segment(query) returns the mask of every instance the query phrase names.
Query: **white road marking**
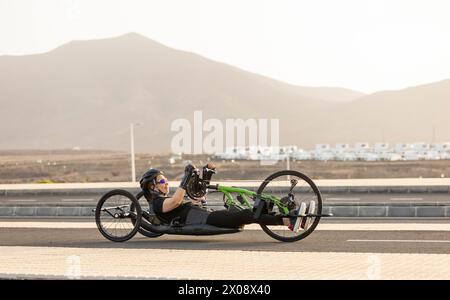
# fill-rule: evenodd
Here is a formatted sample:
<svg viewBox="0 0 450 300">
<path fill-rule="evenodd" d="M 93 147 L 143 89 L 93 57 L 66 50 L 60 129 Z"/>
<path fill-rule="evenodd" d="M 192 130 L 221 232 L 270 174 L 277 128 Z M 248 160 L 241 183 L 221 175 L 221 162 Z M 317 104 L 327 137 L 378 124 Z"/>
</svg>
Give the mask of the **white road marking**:
<svg viewBox="0 0 450 300">
<path fill-rule="evenodd" d="M 8 202 L 35 202 L 38 200 L 34 199 L 12 199 L 8 200 Z"/>
<path fill-rule="evenodd" d="M 63 199 L 60 201 L 74 201 L 72 202 L 79 201 L 92 201 L 95 199 Z"/>
<path fill-rule="evenodd" d="M 346 200 L 355 201 L 362 200 L 359 198 L 326 198 L 326 200 L 334 201 L 337 200 Z"/>
<path fill-rule="evenodd" d="M 37 222 L 39 221 L 24 222 L 20 221 L 16 222 L 0 221 L 0 228 L 38 228 L 61 229 L 80 229 L 97 228 L 94 220 L 91 222 Z"/>
<path fill-rule="evenodd" d="M 423 198 L 390 198 L 390 200 L 408 200 L 412 201 L 417 200 L 423 200 Z"/>
<path fill-rule="evenodd" d="M 450 241 L 448 240 L 347 240 L 347 242 L 388 242 L 407 243 L 450 243 Z"/>
</svg>

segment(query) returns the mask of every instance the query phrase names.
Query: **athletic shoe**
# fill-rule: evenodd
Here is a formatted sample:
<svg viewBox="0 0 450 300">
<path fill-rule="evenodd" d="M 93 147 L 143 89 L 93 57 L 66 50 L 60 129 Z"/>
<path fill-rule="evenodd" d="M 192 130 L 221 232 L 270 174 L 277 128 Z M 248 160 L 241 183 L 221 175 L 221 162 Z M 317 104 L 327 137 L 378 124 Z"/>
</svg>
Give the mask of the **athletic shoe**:
<svg viewBox="0 0 450 300">
<path fill-rule="evenodd" d="M 310 226 L 313 218 L 311 217 L 304 217 L 301 223 L 301 228 L 305 230 L 307 230 Z M 307 213 L 305 214 L 315 214 L 316 212 L 316 205 L 315 201 L 311 200 L 309 204 L 307 209 Z"/>
<path fill-rule="evenodd" d="M 298 232 L 300 227 L 301 222 L 302 224 L 302 219 L 305 219 L 301 217 L 293 217 L 291 218 L 290 219 L 290 224 L 288 227 L 291 231 L 296 232 Z M 294 211 L 295 215 L 304 215 L 306 211 L 306 203 L 302 202 L 300 206 L 297 210 Z"/>
</svg>

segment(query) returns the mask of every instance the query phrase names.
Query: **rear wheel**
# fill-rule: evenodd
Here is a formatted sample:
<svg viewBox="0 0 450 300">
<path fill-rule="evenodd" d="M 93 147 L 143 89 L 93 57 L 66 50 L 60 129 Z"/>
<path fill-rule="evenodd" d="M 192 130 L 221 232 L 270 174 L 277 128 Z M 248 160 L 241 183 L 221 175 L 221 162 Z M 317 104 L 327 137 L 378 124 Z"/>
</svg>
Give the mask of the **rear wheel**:
<svg viewBox="0 0 450 300">
<path fill-rule="evenodd" d="M 259 194 L 268 194 L 283 200 L 289 207 L 290 212 L 294 213 L 299 209 L 301 205 L 306 206 L 306 213 L 321 215 L 322 209 L 322 198 L 319 189 L 309 177 L 299 172 L 290 170 L 283 170 L 275 173 L 266 178 L 260 186 L 257 192 Z M 298 224 L 300 228 L 298 232 L 291 230 L 285 225 L 261 225 L 261 228 L 271 237 L 280 241 L 287 242 L 293 242 L 305 238 L 314 231 L 320 220 L 320 217 L 304 217 L 300 219 Z M 283 214 L 282 209 L 272 203 L 267 203 L 265 213 L 279 214 Z M 289 197 L 289 191 L 293 197 Z"/>
<path fill-rule="evenodd" d="M 102 196 L 97 205 L 95 212 L 95 218 L 97 227 L 102 235 L 109 240 L 116 242 L 123 242 L 132 238 L 137 232 L 140 226 L 142 213 L 141 208 L 136 198 L 130 193 L 124 190 L 113 190 Z M 132 205 L 134 208 L 133 212 L 131 209 Z"/>
</svg>

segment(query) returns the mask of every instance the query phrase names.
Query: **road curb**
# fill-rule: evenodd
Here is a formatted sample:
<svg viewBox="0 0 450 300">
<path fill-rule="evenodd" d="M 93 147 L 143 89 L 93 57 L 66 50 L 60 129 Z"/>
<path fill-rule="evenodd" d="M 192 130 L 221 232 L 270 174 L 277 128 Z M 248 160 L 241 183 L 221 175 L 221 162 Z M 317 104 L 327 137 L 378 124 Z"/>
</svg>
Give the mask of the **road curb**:
<svg viewBox="0 0 450 300">
<path fill-rule="evenodd" d="M 324 205 L 323 209 L 323 214 L 333 213 L 333 217 L 356 218 L 390 218 L 407 217 L 411 218 L 450 217 L 450 203 L 410 203 L 408 204 L 404 203 L 389 205 L 382 203 L 376 203 L 352 204 L 345 203 L 341 204 Z M 42 206 L 30 206 L 23 205 L 19 206 L 6 206 L 0 207 L 0 217 L 94 217 L 92 210 L 94 206 L 84 206 L 80 205 L 76 206 Z M 221 207 L 217 205 L 210 205 L 215 209 L 220 209 Z"/>
</svg>

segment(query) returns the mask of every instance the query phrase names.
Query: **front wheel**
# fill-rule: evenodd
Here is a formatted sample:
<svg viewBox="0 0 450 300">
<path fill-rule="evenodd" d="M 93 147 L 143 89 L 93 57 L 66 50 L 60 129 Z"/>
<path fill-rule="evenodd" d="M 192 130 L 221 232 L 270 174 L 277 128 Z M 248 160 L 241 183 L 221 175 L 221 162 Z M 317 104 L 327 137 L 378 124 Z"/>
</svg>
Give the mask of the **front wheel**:
<svg viewBox="0 0 450 300">
<path fill-rule="evenodd" d="M 306 175 L 296 171 L 290 170 L 283 170 L 275 173 L 266 178 L 257 190 L 257 194 L 268 194 L 277 197 L 290 212 L 294 214 L 299 211 L 302 213 L 314 215 L 320 215 L 322 211 L 322 198 L 319 190 L 315 183 Z M 320 220 L 319 216 L 313 217 L 304 217 L 299 220 L 298 227 L 298 231 L 291 230 L 287 225 L 260 225 L 264 232 L 273 238 L 285 242 L 291 242 L 298 241 L 305 238 L 314 231 Z M 266 208 L 264 213 L 275 214 L 284 214 L 282 206 L 278 206 L 271 202 L 267 202 Z"/>
<path fill-rule="evenodd" d="M 138 201 L 132 194 L 124 190 L 112 190 L 101 197 L 96 207 L 95 214 L 96 225 L 102 235 L 109 240 L 116 242 L 123 242 L 132 238 L 137 232 L 141 223 L 142 211 Z M 133 210 L 130 208 L 134 207 Z"/>
</svg>

